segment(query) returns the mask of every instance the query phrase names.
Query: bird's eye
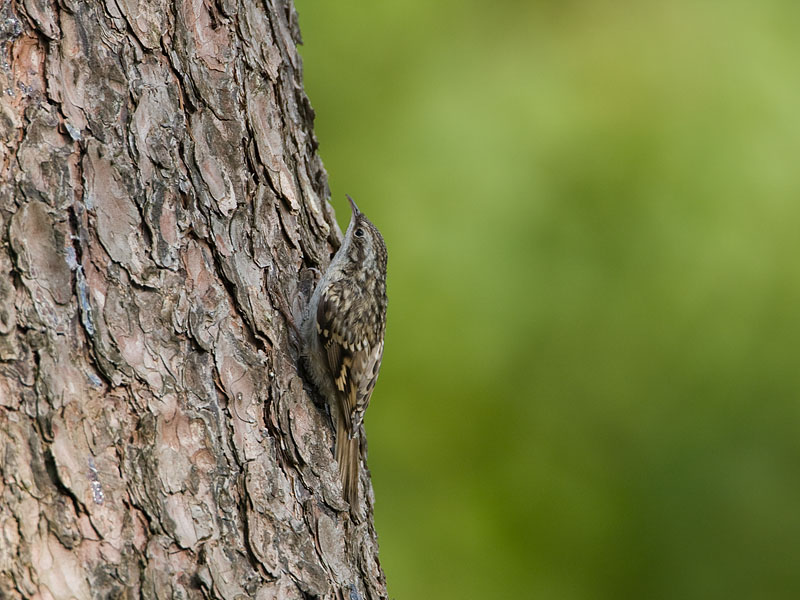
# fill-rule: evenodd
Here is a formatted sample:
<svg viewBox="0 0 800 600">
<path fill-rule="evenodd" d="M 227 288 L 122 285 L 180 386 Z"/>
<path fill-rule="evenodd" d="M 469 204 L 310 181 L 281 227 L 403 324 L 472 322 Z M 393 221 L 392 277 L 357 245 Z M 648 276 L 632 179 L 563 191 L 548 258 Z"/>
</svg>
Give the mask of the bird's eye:
<svg viewBox="0 0 800 600">
<path fill-rule="evenodd" d="M 354 235 L 357 237 L 363 237 L 364 233 L 364 232 L 362 228 L 358 228 L 354 231 Z"/>
</svg>

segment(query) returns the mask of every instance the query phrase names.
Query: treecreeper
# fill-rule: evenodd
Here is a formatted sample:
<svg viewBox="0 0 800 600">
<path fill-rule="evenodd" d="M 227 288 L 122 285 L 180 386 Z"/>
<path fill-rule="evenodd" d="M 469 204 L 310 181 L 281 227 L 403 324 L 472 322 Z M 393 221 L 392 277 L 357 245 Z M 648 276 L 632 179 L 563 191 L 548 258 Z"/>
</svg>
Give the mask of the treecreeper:
<svg viewBox="0 0 800 600">
<path fill-rule="evenodd" d="M 353 511 L 357 510 L 360 474 L 362 422 L 378 377 L 383 355 L 387 303 L 386 284 L 387 250 L 382 236 L 377 228 L 358 208 L 348 194 L 352 214 L 343 242 L 317 284 L 304 315 L 302 329 L 306 367 L 313 382 L 328 402 L 336 428 L 335 453 L 344 496 Z"/>
</svg>

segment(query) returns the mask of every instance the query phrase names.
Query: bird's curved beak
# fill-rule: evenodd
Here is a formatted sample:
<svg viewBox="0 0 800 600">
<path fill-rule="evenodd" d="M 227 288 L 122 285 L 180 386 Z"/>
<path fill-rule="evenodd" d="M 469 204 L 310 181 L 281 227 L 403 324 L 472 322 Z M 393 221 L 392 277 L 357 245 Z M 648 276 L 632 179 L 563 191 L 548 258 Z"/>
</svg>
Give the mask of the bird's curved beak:
<svg viewBox="0 0 800 600">
<path fill-rule="evenodd" d="M 346 196 L 350 204 L 352 212 L 354 216 L 360 214 L 361 214 L 361 212 L 354 201 L 350 196 L 350 195 L 346 194 Z"/>
</svg>

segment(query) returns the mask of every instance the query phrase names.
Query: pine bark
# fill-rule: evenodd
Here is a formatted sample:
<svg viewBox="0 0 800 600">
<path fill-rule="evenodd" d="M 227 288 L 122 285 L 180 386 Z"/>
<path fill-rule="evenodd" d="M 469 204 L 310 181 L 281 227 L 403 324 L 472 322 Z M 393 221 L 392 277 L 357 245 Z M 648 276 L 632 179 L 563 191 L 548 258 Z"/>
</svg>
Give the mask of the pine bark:
<svg viewBox="0 0 800 600">
<path fill-rule="evenodd" d="M 327 201 L 329 193 L 312 128 L 313 112 L 303 90 L 297 17 L 290 0 L 0 0 L 0 598 L 259 598 L 386 598 L 385 581 L 378 559 L 368 473 L 362 522 L 352 520 L 343 499 L 332 450 L 334 442 L 328 411 L 304 381 L 295 331 L 318 269 L 325 266 L 342 237 Z"/>
</svg>

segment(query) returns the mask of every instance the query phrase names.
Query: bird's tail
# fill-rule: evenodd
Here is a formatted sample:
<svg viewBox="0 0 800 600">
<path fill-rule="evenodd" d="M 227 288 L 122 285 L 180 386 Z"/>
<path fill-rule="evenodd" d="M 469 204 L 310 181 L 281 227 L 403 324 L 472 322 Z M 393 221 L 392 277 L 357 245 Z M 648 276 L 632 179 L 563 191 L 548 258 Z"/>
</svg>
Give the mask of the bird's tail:
<svg viewBox="0 0 800 600">
<path fill-rule="evenodd" d="M 345 499 L 349 502 L 352 508 L 357 507 L 358 497 L 358 487 L 360 467 L 360 437 L 357 433 L 351 440 L 344 416 L 338 411 L 336 431 L 336 457 L 339 467 L 339 472 Z"/>
</svg>

